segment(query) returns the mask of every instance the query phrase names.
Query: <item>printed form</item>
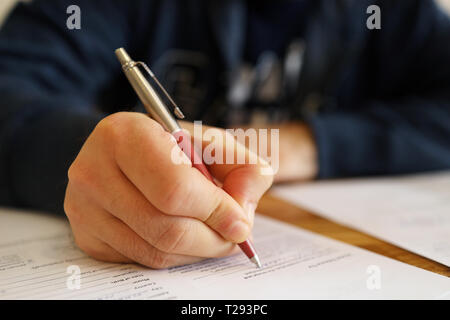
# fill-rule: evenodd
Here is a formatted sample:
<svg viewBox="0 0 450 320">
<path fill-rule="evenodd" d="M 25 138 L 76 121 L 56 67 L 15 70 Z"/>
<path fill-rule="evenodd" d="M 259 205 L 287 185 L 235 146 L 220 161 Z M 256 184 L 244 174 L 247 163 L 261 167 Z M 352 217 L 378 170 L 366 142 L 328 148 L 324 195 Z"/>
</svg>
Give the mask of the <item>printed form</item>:
<svg viewBox="0 0 450 320">
<path fill-rule="evenodd" d="M 438 173 L 391 177 L 384 177 L 368 179 L 349 179 L 298 184 L 275 187 L 271 192 L 277 196 L 330 219 L 362 231 L 450 267 L 450 172 L 436 172 Z"/>
<path fill-rule="evenodd" d="M 89 258 L 74 245 L 69 225 L 64 219 L 43 214 L 15 211 L 3 209 L 0 213 L 0 299 L 241 299 L 352 299 L 380 299 L 384 298 L 429 299 L 450 299 L 450 279 L 310 232 L 258 215 L 254 226 L 254 242 L 264 267 L 258 269 L 241 253 L 230 257 L 206 260 L 195 264 L 161 270 L 152 270 L 138 265 L 105 263 Z"/>
</svg>

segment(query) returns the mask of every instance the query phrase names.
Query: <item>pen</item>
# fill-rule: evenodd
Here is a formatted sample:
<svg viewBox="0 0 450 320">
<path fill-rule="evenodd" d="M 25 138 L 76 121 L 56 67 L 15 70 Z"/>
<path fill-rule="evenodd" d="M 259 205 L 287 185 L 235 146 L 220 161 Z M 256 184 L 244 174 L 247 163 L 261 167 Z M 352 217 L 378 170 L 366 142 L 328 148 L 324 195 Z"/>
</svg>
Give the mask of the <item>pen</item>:
<svg viewBox="0 0 450 320">
<path fill-rule="evenodd" d="M 190 138 L 182 129 L 175 118 L 146 79 L 139 69 L 139 66 L 143 68 L 155 82 L 173 106 L 173 112 L 178 119 L 183 119 L 184 116 L 182 112 L 145 63 L 141 62 L 136 62 L 131 59 L 123 47 L 114 51 L 128 80 L 140 99 L 144 107 L 150 116 L 156 121 L 161 124 L 164 129 L 172 134 L 183 151 L 190 159 L 193 166 L 201 172 L 206 178 L 215 183 L 211 175 L 203 163 L 202 159 L 196 152 L 190 140 Z M 245 242 L 238 244 L 241 249 L 245 254 L 257 267 L 261 268 L 261 264 L 258 256 L 250 240 L 246 240 Z"/>
</svg>

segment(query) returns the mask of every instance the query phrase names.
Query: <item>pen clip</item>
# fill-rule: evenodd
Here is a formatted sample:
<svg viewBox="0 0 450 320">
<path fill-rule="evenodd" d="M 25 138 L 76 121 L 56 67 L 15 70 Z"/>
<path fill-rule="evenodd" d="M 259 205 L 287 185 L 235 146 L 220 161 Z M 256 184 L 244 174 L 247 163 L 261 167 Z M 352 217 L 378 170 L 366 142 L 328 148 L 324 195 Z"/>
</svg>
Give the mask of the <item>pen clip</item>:
<svg viewBox="0 0 450 320">
<path fill-rule="evenodd" d="M 128 69 L 135 66 L 141 66 L 156 83 L 168 100 L 169 100 L 173 107 L 173 112 L 178 119 L 184 119 L 185 117 L 182 111 L 181 110 L 174 101 L 169 94 L 161 84 L 154 74 L 150 69 L 144 62 L 138 61 L 136 62 L 131 62 L 131 66 L 130 64 L 126 64 L 122 67 Z"/>
</svg>

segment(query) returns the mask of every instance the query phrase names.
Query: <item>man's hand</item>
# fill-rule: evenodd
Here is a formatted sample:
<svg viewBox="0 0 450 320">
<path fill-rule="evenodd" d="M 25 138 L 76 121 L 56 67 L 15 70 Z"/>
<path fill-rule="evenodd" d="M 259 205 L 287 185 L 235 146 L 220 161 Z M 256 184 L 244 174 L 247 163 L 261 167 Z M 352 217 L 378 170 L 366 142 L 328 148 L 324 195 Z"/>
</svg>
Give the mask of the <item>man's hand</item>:
<svg viewBox="0 0 450 320">
<path fill-rule="evenodd" d="M 271 185 L 273 177 L 269 175 L 261 175 L 261 168 L 268 165 L 263 160 L 254 165 L 213 164 L 209 168 L 212 174 L 223 184 L 222 188 L 216 186 L 188 163 L 176 164 L 172 161 L 172 152 L 177 146 L 174 138 L 157 123 L 143 114 L 135 113 L 117 113 L 106 118 L 100 122 L 85 143 L 68 172 L 69 179 L 64 206 L 78 246 L 93 258 L 113 262 L 136 262 L 152 268 L 160 268 L 191 263 L 210 257 L 220 257 L 234 252 L 236 243 L 243 242 L 250 235 L 255 209 L 260 198 Z M 240 145 L 234 145 L 235 151 L 245 153 L 246 158 L 255 155 Z"/>
</svg>

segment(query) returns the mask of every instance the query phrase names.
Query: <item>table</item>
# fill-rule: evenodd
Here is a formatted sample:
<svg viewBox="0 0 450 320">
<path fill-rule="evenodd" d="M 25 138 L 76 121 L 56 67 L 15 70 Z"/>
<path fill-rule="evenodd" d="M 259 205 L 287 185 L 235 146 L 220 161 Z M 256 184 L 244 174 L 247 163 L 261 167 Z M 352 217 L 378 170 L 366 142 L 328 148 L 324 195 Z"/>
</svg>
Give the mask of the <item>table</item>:
<svg viewBox="0 0 450 320">
<path fill-rule="evenodd" d="M 450 277 L 450 268 L 444 265 L 411 252 L 384 241 L 351 228 L 344 226 L 321 217 L 320 216 L 291 204 L 274 196 L 269 193 L 262 198 L 257 209 L 259 213 L 316 233 L 368 250 L 399 261 L 439 274 Z"/>
</svg>

